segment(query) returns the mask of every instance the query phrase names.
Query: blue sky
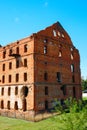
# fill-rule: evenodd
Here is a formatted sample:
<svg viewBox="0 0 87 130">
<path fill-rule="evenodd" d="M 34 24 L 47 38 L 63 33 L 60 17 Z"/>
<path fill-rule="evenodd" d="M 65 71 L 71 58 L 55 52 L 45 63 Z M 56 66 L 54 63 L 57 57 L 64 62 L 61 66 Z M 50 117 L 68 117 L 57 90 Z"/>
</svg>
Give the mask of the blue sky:
<svg viewBox="0 0 87 130">
<path fill-rule="evenodd" d="M 87 0 L 0 0 L 0 45 L 1 43 L 4 47 L 7 44 L 30 35 L 31 34 L 45 28 L 45 27 L 49 26 L 58 21 L 59 21 L 70 36 L 75 47 L 79 49 L 80 54 L 81 58 L 81 74 L 85 79 L 87 76 Z"/>
</svg>

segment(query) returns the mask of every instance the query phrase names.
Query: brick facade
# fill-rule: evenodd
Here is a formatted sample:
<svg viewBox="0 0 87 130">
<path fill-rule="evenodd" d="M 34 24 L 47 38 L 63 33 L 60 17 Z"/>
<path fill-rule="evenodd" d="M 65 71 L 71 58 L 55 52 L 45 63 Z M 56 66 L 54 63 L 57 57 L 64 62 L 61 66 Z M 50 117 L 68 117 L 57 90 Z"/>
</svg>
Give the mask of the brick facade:
<svg viewBox="0 0 87 130">
<path fill-rule="evenodd" d="M 79 99 L 81 98 L 81 87 L 80 66 L 80 58 L 78 50 L 75 48 L 68 34 L 67 33 L 60 24 L 59 21 L 51 26 L 47 27 L 46 29 L 41 31 L 34 34 L 29 37 L 25 38 L 10 44 L 4 47 L 0 47 L 0 114 L 3 115 L 11 117 L 21 118 L 29 120 L 33 120 L 35 113 L 41 111 L 51 109 L 55 104 L 55 99 L 62 101 L 67 98 L 72 97 Z"/>
</svg>

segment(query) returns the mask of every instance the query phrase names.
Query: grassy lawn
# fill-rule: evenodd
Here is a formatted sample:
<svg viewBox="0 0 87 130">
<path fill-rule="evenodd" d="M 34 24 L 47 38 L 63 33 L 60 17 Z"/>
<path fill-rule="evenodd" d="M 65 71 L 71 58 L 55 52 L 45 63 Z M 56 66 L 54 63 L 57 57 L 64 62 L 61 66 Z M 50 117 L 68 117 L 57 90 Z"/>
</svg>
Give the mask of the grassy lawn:
<svg viewBox="0 0 87 130">
<path fill-rule="evenodd" d="M 0 116 L 0 130 L 56 130 L 56 129 L 59 125 L 61 127 L 62 124 L 60 123 L 56 123 L 56 122 L 52 120 L 55 120 L 51 118 L 44 120 L 43 120 L 39 122 L 34 122 L 36 123 L 32 122 L 31 122 L 23 120 L 11 118 L 3 117 Z M 60 118 L 60 116 L 57 116 L 57 118 Z"/>
<path fill-rule="evenodd" d="M 63 114 L 52 117 L 38 122 L 31 122 L 23 120 L 11 118 L 5 117 L 0 116 L 0 130 L 87 130 L 87 110 L 86 108 L 84 112 L 84 110 L 80 112 L 76 113 L 63 113 Z M 87 102 L 87 98 L 84 98 L 84 102 L 86 100 Z"/>
<path fill-rule="evenodd" d="M 3 117 L 0 116 L 0 130 L 82 130 L 87 130 L 87 128 L 86 126 L 86 129 L 83 129 L 83 125 L 82 127 L 83 124 L 80 123 L 83 123 L 79 120 L 78 120 L 80 115 L 81 118 L 81 116 L 79 112 L 77 116 L 74 115 L 76 114 L 72 114 L 66 113 L 68 114 L 63 115 L 65 114 L 55 116 L 39 122 L 31 122 L 23 120 L 11 118 Z M 87 126 L 87 122 L 84 124 Z M 73 126 L 73 129 L 72 128 Z M 80 129 L 79 128 L 80 126 Z"/>
</svg>

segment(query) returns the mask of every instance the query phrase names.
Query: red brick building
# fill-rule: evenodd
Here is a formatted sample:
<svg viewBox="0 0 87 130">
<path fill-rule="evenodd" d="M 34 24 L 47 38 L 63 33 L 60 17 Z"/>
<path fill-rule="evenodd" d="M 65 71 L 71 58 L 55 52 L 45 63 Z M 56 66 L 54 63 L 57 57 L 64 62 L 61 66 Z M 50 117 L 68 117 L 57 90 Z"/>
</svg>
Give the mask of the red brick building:
<svg viewBox="0 0 87 130">
<path fill-rule="evenodd" d="M 3 115 L 11 117 L 22 118 L 28 120 L 33 120 L 35 113 L 39 111 L 51 109 L 55 104 L 55 99 L 60 100 L 61 102 L 65 99 L 71 97 L 79 99 L 81 98 L 81 87 L 80 66 L 80 58 L 78 50 L 75 48 L 69 36 L 62 26 L 61 26 L 59 22 L 58 22 L 46 28 L 46 29 L 36 33 L 28 37 L 7 45 L 3 47 L 0 47 L 0 114 Z"/>
</svg>

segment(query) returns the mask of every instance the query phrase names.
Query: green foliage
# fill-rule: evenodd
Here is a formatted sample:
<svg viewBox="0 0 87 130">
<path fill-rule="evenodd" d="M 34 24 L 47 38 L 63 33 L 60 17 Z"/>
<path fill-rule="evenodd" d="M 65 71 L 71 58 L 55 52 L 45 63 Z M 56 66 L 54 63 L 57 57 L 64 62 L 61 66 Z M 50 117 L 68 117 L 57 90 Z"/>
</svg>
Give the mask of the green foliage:
<svg viewBox="0 0 87 130">
<path fill-rule="evenodd" d="M 86 80 L 84 79 L 81 80 L 82 86 L 82 90 L 86 90 L 87 88 L 87 78 Z"/>
<path fill-rule="evenodd" d="M 58 119 L 58 123 L 59 122 L 63 124 L 63 128 L 62 126 L 59 130 L 61 129 L 62 130 L 87 130 L 87 115 L 86 117 L 87 113 L 87 104 L 81 100 L 78 101 L 75 99 L 70 98 L 70 99 L 65 100 L 64 102 L 64 106 L 62 108 L 62 112 L 60 108 L 60 104 L 59 106 L 57 106 L 56 110 L 58 109 L 60 111 L 61 111 L 61 117 L 59 121 Z M 57 117 L 56 119 L 55 116 L 53 120 L 57 122 Z"/>
</svg>

